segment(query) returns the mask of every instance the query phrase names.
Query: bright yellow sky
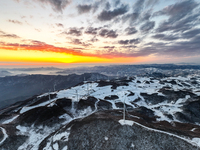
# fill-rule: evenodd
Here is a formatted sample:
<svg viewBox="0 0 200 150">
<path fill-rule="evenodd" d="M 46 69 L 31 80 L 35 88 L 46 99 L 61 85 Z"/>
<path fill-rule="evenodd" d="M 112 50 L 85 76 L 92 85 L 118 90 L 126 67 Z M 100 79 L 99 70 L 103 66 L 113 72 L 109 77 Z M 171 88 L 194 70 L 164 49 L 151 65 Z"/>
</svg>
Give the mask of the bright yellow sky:
<svg viewBox="0 0 200 150">
<path fill-rule="evenodd" d="M 138 57 L 139 58 L 134 58 L 130 57 L 126 58 L 122 57 L 104 58 L 102 57 L 86 56 L 74 55 L 70 54 L 53 52 L 46 52 L 38 51 L 32 50 L 34 51 L 26 50 L 2 50 L 1 48 L 1 51 L 0 60 L 4 62 L 35 62 L 62 63 L 102 63 L 100 62 L 107 63 L 113 63 L 126 62 L 124 63 L 131 62 L 135 62 L 142 61 L 142 59 Z"/>
</svg>

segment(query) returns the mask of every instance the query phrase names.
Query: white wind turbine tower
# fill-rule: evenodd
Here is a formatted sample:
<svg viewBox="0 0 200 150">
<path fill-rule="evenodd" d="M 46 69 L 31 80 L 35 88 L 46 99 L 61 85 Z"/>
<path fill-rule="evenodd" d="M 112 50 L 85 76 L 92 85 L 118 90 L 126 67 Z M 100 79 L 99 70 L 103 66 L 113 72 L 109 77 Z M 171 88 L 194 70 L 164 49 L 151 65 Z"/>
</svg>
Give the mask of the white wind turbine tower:
<svg viewBox="0 0 200 150">
<path fill-rule="evenodd" d="M 48 93 L 49 99 L 50 100 L 51 99 L 50 94 L 50 89 Z"/>
<path fill-rule="evenodd" d="M 56 84 L 57 86 L 56 82 L 54 82 L 54 88 L 53 86 L 54 89 L 54 93 L 56 90 Z"/>
<path fill-rule="evenodd" d="M 124 100 L 123 105 L 124 103 L 123 112 L 123 119 L 125 123 L 125 108 L 126 110 L 125 105 L 125 98 L 126 100 L 125 91 L 124 93 L 124 97 L 125 95 Z"/>
</svg>

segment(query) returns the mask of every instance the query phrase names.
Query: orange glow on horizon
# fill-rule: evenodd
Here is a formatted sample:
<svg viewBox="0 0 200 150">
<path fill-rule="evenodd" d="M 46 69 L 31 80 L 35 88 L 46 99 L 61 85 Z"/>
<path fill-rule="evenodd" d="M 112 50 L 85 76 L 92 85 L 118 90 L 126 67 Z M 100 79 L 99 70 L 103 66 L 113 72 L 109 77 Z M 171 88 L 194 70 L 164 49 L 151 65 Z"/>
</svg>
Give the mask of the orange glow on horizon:
<svg viewBox="0 0 200 150">
<path fill-rule="evenodd" d="M 136 57 L 138 58 L 128 57 L 107 57 L 91 55 L 87 56 L 84 55 L 68 54 L 61 52 L 42 51 L 32 50 L 15 50 L 9 49 L 11 50 L 5 49 L 1 49 L 0 52 L 1 53 L 0 57 L 0 61 L 3 62 L 13 62 L 36 63 L 62 63 L 66 64 L 71 63 L 130 63 L 139 62 L 143 60 L 142 58 Z M 9 65 L 9 63 L 6 64 Z"/>
</svg>

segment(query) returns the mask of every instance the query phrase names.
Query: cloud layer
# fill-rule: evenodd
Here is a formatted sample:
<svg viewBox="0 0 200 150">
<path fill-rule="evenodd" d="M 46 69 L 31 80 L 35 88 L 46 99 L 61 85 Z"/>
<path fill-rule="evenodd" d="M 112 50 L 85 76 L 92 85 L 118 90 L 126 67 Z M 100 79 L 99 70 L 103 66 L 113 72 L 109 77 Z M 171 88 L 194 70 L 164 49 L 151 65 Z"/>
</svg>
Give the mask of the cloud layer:
<svg viewBox="0 0 200 150">
<path fill-rule="evenodd" d="M 34 1 L 43 5 L 43 6 L 50 5 L 52 9 L 51 16 L 52 21 L 46 18 L 49 22 L 44 23 L 52 27 L 51 29 L 53 37 L 56 42 L 65 45 L 67 47 L 60 47 L 54 46 L 54 43 L 50 44 L 45 44 L 49 42 L 42 42 L 39 40 L 31 40 L 31 44 L 22 44 L 6 42 L 1 41 L 1 47 L 14 49 L 14 47 L 20 47 L 20 49 L 49 51 L 71 53 L 79 55 L 84 55 L 84 50 L 90 50 L 91 56 L 95 55 L 109 57 L 107 56 L 128 57 L 133 57 L 148 56 L 152 55 L 157 56 L 173 56 L 180 57 L 200 55 L 200 0 L 179 0 L 174 1 L 154 0 L 136 0 L 132 1 L 118 0 L 113 1 L 105 0 L 100 0 L 94 1 L 90 0 L 84 1 L 58 0 L 36 0 Z M 7 18 L 6 22 L 11 25 L 15 28 L 26 26 L 25 20 L 27 16 L 20 19 Z M 16 35 L 15 32 L 9 33 L 0 30 L 0 38 L 7 38 L 20 39 L 21 35 Z M 68 44 L 72 47 L 74 47 L 80 51 L 67 48 Z M 39 28 L 39 24 L 37 27 L 34 27 L 35 30 Z M 36 23 L 34 21 L 30 26 Z M 43 34 L 41 29 L 39 33 Z M 32 39 L 31 34 L 29 39 Z"/>
<path fill-rule="evenodd" d="M 15 34 L 11 34 L 5 33 L 5 32 L 0 30 L 0 37 L 5 38 L 21 38 Z"/>
<path fill-rule="evenodd" d="M 104 9 L 98 16 L 98 19 L 101 21 L 109 21 L 120 15 L 121 15 L 125 14 L 128 10 L 128 6 L 126 5 L 122 5 L 118 8 L 113 9 L 115 10 L 108 10 Z"/>
</svg>

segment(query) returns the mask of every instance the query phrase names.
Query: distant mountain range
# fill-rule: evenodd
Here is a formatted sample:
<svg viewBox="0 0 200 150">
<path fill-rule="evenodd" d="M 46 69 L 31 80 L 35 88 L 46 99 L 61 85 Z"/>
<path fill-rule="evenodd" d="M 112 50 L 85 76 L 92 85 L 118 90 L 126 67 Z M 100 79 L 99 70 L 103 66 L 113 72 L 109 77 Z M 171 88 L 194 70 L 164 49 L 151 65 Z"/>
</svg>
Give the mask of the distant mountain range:
<svg viewBox="0 0 200 150">
<path fill-rule="evenodd" d="M 11 76 L 13 74 L 10 72 L 5 70 L 1 70 L 3 71 L 0 71 L 0 77 Z"/>
<path fill-rule="evenodd" d="M 179 65 L 171 64 L 144 64 L 140 65 L 113 65 L 105 66 L 85 67 L 79 67 L 64 69 L 52 67 L 29 68 L 21 68 L 5 69 L 0 69 L 0 77 L 2 77 L 14 75 L 29 75 L 33 74 L 54 75 L 67 75 L 77 73 L 75 74 L 92 73 L 98 73 L 103 74 L 109 76 L 119 76 L 121 77 L 126 76 L 145 75 L 148 73 L 152 74 L 151 73 L 155 72 L 160 73 L 169 74 L 169 76 L 173 76 L 179 74 L 179 72 L 181 76 L 191 73 L 191 69 L 193 72 L 198 72 L 199 74 L 200 69 L 200 65 L 188 64 L 177 64 Z"/>
<path fill-rule="evenodd" d="M 77 74 L 96 72 L 110 76 L 120 76 L 118 77 L 128 76 L 143 75 L 150 74 L 154 72 L 167 74 L 170 76 L 174 76 L 179 75 L 184 76 L 182 75 L 187 75 L 193 70 L 192 74 L 193 73 L 198 72 L 199 74 L 200 69 L 200 65 L 184 65 L 166 64 L 144 64 L 142 65 L 116 65 L 104 66 L 86 67 L 73 68 L 62 70 L 55 73 L 60 74 L 66 74 L 77 73 Z"/>
<path fill-rule="evenodd" d="M 93 81 L 99 79 L 105 79 L 109 78 L 107 76 L 96 73 L 84 73 L 86 74 L 79 75 L 73 74 L 65 76 L 57 75 L 36 75 L 16 76 L 9 76 L 0 78 L 0 100 L 1 106 L 0 104 L 0 109 L 5 107 L 18 101 L 22 101 L 36 95 L 50 91 L 50 92 L 67 88 L 74 86 L 84 81 Z"/>
</svg>

